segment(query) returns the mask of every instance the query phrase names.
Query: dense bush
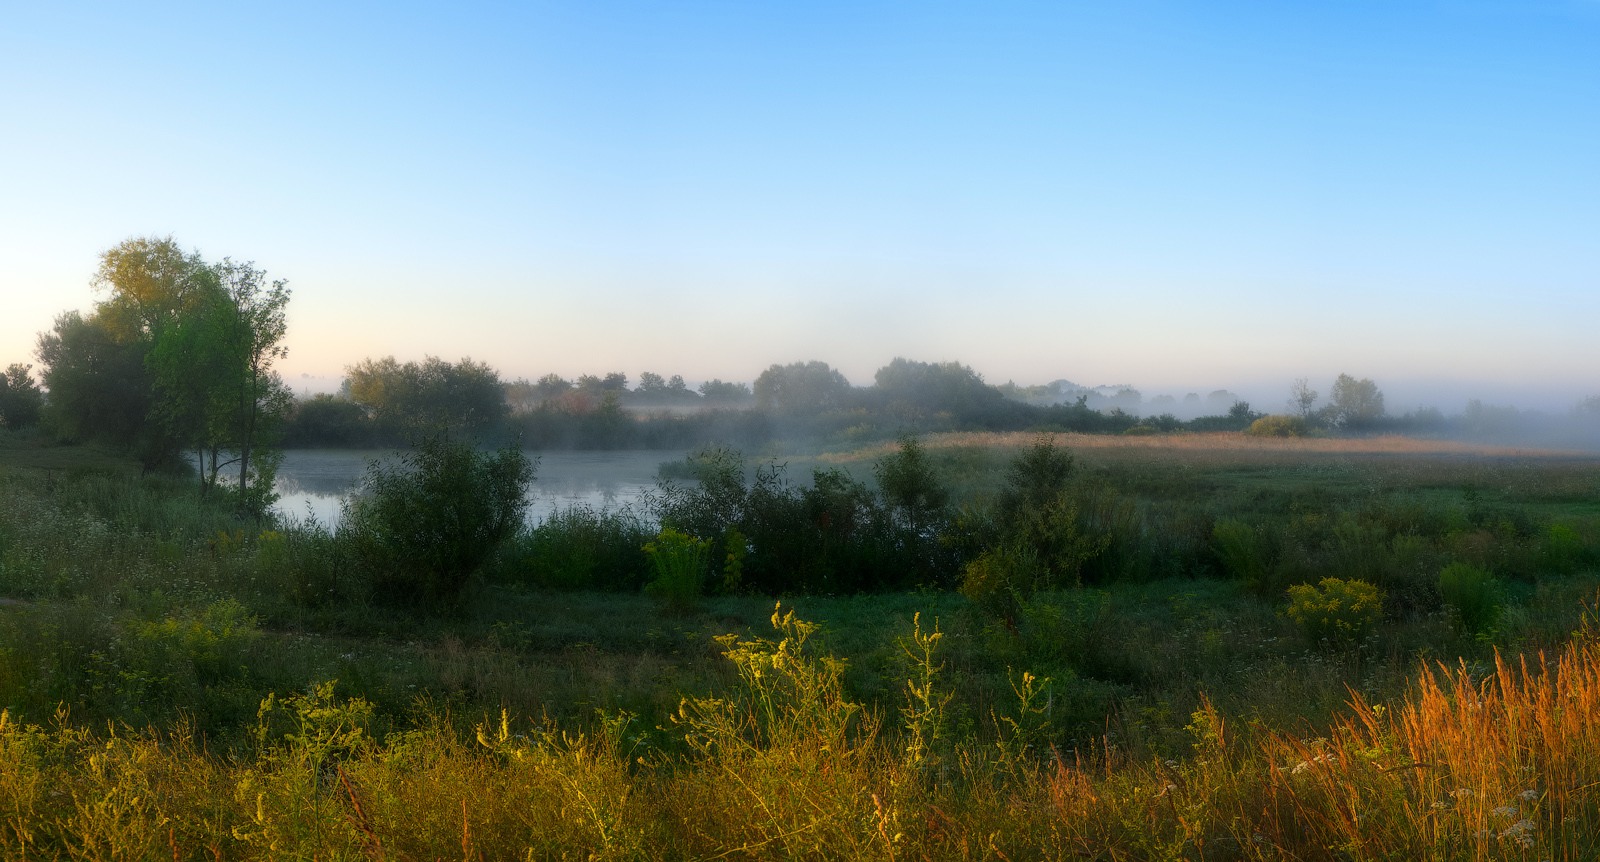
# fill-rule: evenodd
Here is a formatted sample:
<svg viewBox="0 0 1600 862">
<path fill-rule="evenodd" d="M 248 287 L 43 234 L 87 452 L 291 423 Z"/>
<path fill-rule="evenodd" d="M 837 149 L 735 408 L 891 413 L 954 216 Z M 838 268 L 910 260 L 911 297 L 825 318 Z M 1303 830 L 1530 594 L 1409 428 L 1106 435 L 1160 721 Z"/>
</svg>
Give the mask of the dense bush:
<svg viewBox="0 0 1600 862">
<path fill-rule="evenodd" d="M 1462 629 L 1470 634 L 1486 633 L 1497 620 L 1500 610 L 1499 586 L 1488 571 L 1457 561 L 1445 567 L 1439 574 L 1438 583 L 1441 595 Z"/>
<path fill-rule="evenodd" d="M 920 520 L 932 514 L 925 505 L 916 519 L 895 515 L 870 488 L 839 470 L 815 470 L 806 486 L 791 483 L 783 465 L 762 465 L 746 484 L 743 457 L 731 450 L 714 448 L 689 457 L 688 467 L 699 481 L 692 485 L 664 480 L 655 506 L 661 525 L 713 541 L 704 581 L 770 593 L 793 591 L 844 594 L 944 583 L 947 556 L 937 551 L 936 524 Z"/>
<path fill-rule="evenodd" d="M 636 591 L 643 587 L 650 577 L 650 565 L 641 547 L 655 534 L 646 516 L 630 507 L 611 509 L 575 506 L 553 512 L 536 526 L 522 529 L 502 546 L 491 565 L 491 577 L 497 582 L 544 589 L 577 590 Z"/>
<path fill-rule="evenodd" d="M 497 453 L 481 452 L 469 444 L 435 435 L 422 440 L 396 464 L 372 463 L 357 495 L 345 504 L 340 540 L 353 550 L 357 562 L 371 577 L 378 598 L 405 604 L 454 601 L 471 576 L 521 524 L 527 507 L 526 490 L 536 466 L 518 450 L 509 448 Z"/>
<path fill-rule="evenodd" d="M 1318 585 L 1302 584 L 1288 588 L 1290 603 L 1286 613 L 1312 643 L 1346 646 L 1357 643 L 1373 630 L 1382 619 L 1382 593 L 1377 587 L 1364 581 L 1324 577 Z"/>
<path fill-rule="evenodd" d="M 711 543 L 668 527 L 662 529 L 655 539 L 642 547 L 650 560 L 656 576 L 646 587 L 646 591 L 666 602 L 671 607 L 678 610 L 691 609 L 702 593 L 702 581 L 704 577 Z"/>
<path fill-rule="evenodd" d="M 1297 416 L 1275 414 L 1261 417 L 1250 424 L 1245 433 L 1260 437 L 1304 437 L 1309 429 L 1305 419 Z"/>
</svg>

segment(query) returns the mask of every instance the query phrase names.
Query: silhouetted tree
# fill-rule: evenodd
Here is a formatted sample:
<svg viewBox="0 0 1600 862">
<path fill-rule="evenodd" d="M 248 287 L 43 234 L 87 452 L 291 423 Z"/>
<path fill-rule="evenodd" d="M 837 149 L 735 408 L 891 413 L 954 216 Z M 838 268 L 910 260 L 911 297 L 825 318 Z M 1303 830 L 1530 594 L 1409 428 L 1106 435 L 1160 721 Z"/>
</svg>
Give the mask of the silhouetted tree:
<svg viewBox="0 0 1600 862">
<path fill-rule="evenodd" d="M 982 424 L 995 418 L 1005 406 L 1005 397 L 997 388 L 989 385 L 973 369 L 956 362 L 924 363 L 898 357 L 876 372 L 872 393 L 889 413 L 903 420 L 915 422 L 942 415 L 961 425 Z"/>
<path fill-rule="evenodd" d="M 743 383 L 724 382 L 718 378 L 702 383 L 698 390 L 707 403 L 726 404 L 732 404 L 747 401 L 753 397 L 750 387 Z"/>
<path fill-rule="evenodd" d="M 820 360 L 771 366 L 755 380 L 754 393 L 759 407 L 776 413 L 791 414 L 818 414 L 843 407 L 851 392 L 850 384 L 842 374 Z"/>
<path fill-rule="evenodd" d="M 8 366 L 0 378 L 0 427 L 15 430 L 30 427 L 38 423 L 43 403 L 43 396 L 31 375 L 31 365 L 15 363 Z"/>
</svg>

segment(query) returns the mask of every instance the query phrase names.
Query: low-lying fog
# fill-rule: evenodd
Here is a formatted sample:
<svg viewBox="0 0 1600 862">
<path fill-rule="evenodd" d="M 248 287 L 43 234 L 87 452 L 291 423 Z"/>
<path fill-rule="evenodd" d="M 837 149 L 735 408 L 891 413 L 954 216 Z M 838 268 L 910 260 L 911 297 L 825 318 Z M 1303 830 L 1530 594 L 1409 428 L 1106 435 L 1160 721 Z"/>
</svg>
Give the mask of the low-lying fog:
<svg viewBox="0 0 1600 862">
<path fill-rule="evenodd" d="M 536 524 L 555 511 L 577 506 L 612 508 L 637 503 L 642 495 L 655 489 L 660 463 L 680 459 L 684 453 L 668 451 L 559 451 L 525 454 L 538 459 L 534 482 L 530 485 L 528 520 Z M 275 487 L 280 496 L 275 510 L 285 515 L 303 518 L 308 516 L 325 525 L 337 527 L 341 504 L 365 474 L 370 461 L 394 457 L 391 451 L 328 450 L 287 450 L 278 471 Z"/>
</svg>

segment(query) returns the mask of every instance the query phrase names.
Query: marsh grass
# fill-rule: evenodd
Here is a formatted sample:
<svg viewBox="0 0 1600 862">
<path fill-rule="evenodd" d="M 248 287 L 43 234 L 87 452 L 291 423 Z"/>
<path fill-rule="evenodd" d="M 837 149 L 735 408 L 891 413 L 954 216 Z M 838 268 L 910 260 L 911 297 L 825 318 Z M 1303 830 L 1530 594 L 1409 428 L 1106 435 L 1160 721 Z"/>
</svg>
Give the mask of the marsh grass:
<svg viewBox="0 0 1600 862">
<path fill-rule="evenodd" d="M 1204 698 L 1185 719 L 1186 752 L 1170 757 L 1143 757 L 1110 741 L 1073 751 L 1027 743 L 1029 719 L 1047 709 L 1042 679 L 1019 672 L 996 744 L 958 735 L 939 764 L 910 759 L 903 745 L 926 713 L 911 708 L 896 729 L 844 691 L 838 658 L 813 651 L 815 626 L 780 610 L 769 636 L 723 638 L 723 655 L 740 681 L 722 696 L 686 698 L 672 730 L 684 748 L 658 744 L 629 714 L 605 713 L 575 725 L 514 719 L 504 712 L 466 732 L 436 710 L 380 735 L 372 730 L 373 705 L 326 685 L 262 704 L 248 754 L 222 758 L 199 746 L 181 723 L 171 732 L 81 729 L 63 716 L 43 727 L 0 716 L 0 858 L 581 858 L 620 859 L 807 858 L 821 859 L 984 858 L 1276 858 L 1581 859 L 1600 841 L 1600 727 L 1600 643 L 1582 636 L 1552 655 L 1422 667 L 1402 695 L 1383 704 L 1354 693 L 1340 715 L 1316 735 L 1272 729 L 1231 715 Z M 939 642 L 914 624 L 907 643 L 923 644 L 916 664 L 938 662 Z"/>
</svg>

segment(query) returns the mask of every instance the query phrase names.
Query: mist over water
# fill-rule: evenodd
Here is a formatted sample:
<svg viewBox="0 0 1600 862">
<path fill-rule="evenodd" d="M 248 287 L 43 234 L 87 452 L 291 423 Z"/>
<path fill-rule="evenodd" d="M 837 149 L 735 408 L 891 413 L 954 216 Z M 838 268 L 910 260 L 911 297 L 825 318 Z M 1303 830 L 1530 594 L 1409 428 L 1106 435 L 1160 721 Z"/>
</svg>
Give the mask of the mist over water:
<svg viewBox="0 0 1600 862">
<path fill-rule="evenodd" d="M 551 514 L 574 506 L 613 509 L 636 504 L 655 488 L 660 463 L 683 458 L 683 451 L 525 452 L 539 464 L 529 491 L 528 522 L 538 524 Z M 274 487 L 280 496 L 274 508 L 280 515 L 303 519 L 308 517 L 336 529 L 344 500 L 356 489 L 370 462 L 392 459 L 399 454 L 391 450 L 338 450 L 286 450 Z"/>
</svg>

